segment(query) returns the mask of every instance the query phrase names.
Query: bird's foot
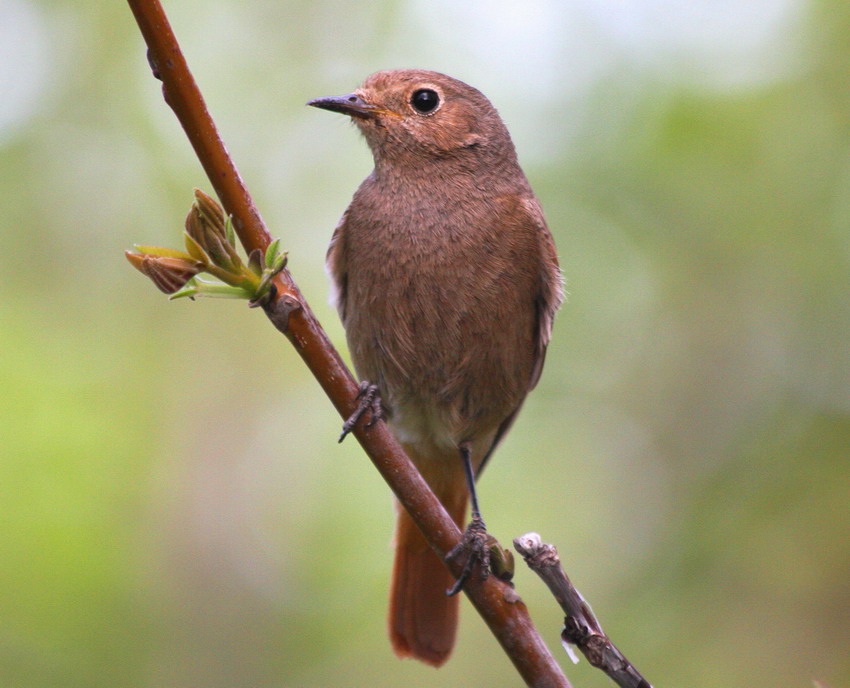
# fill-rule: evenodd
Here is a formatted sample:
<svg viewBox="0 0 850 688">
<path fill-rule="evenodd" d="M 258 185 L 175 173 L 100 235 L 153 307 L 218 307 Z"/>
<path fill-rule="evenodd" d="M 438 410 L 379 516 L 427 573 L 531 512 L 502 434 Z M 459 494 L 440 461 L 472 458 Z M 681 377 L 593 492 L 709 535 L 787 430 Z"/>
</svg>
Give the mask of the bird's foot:
<svg viewBox="0 0 850 688">
<path fill-rule="evenodd" d="M 460 592 L 470 577 L 476 563 L 480 564 L 480 573 L 482 580 L 487 578 L 490 573 L 490 562 L 491 558 L 490 537 L 487 532 L 485 524 L 479 513 L 474 513 L 470 522 L 464 532 L 461 541 L 446 555 L 446 559 L 450 561 L 458 557 L 462 552 L 466 552 L 467 556 L 462 572 L 450 589 L 445 593 L 449 596 L 453 596 Z"/>
<path fill-rule="evenodd" d="M 357 395 L 358 405 L 354 412 L 346 420 L 343 425 L 341 434 L 338 441 L 342 442 L 345 438 L 353 429 L 357 423 L 363 416 L 369 410 L 371 417 L 364 427 L 370 427 L 383 418 L 383 411 L 378 386 L 367 381 L 360 382 L 359 390 Z"/>
</svg>

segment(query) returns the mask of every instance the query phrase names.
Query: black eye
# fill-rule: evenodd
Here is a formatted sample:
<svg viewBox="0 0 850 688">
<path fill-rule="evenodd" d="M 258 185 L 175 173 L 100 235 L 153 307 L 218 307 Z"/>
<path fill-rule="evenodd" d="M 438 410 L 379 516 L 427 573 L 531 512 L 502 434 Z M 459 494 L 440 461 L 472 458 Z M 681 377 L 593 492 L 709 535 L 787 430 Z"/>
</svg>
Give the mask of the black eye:
<svg viewBox="0 0 850 688">
<path fill-rule="evenodd" d="M 438 106 L 440 102 L 440 98 L 436 91 L 429 89 L 419 89 L 412 94 L 410 102 L 413 108 L 421 114 L 427 114 L 435 110 Z"/>
</svg>

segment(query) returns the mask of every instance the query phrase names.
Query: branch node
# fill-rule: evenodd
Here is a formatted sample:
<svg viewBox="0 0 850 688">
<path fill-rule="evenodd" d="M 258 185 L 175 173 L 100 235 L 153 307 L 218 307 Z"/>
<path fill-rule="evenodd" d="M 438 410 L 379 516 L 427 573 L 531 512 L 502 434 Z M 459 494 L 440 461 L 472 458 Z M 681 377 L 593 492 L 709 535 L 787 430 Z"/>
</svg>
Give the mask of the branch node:
<svg viewBox="0 0 850 688">
<path fill-rule="evenodd" d="M 147 53 L 147 60 L 154 78 L 161 81 L 162 79 L 160 71 L 158 65 L 151 49 L 148 49 L 146 55 Z"/>
<path fill-rule="evenodd" d="M 251 302 L 249 306 L 254 307 L 259 306 L 263 308 L 267 316 L 274 326 L 281 332 L 287 334 L 289 327 L 289 320 L 292 313 L 302 308 L 301 302 L 294 296 L 287 293 L 283 294 L 278 298 L 274 298 L 278 290 L 273 284 L 266 300 L 262 299 L 258 302 Z"/>
</svg>

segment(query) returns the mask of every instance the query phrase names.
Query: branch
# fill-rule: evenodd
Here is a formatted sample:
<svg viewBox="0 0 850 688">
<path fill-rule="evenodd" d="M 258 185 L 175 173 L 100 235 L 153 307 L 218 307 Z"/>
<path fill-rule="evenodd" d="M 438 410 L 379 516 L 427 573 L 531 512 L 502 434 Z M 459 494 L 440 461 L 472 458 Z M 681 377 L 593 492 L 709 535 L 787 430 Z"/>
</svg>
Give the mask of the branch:
<svg viewBox="0 0 850 688">
<path fill-rule="evenodd" d="M 235 231 L 249 256 L 255 249 L 264 252 L 271 240 L 269 233 L 220 137 L 158 0 L 128 0 L 149 50 L 149 59 L 155 76 L 162 81 L 164 98 L 179 120 L 227 214 L 232 216 Z M 464 587 L 465 592 L 514 664 L 527 685 L 542 688 L 569 688 L 570 684 L 533 626 L 526 608 L 512 587 L 494 577 L 473 576 Z M 350 416 L 356 408 L 357 383 L 326 335 L 288 271 L 283 269 L 275 279 L 274 295 L 264 307 L 275 326 L 286 335 L 343 418 Z M 352 432 L 387 483 L 421 530 L 432 548 L 443 558 L 461 539 L 461 533 L 382 421 L 368 428 L 359 423 Z M 460 575 L 461 562 L 451 562 L 446 564 L 455 576 Z"/>
<path fill-rule="evenodd" d="M 591 608 L 571 582 L 562 567 L 556 548 L 552 545 L 543 543 L 537 533 L 529 533 L 514 540 L 515 549 L 522 555 L 528 565 L 547 585 L 566 615 L 562 637 L 563 641 L 579 648 L 591 665 L 602 670 L 621 688 L 652 688 L 603 631 Z"/>
</svg>

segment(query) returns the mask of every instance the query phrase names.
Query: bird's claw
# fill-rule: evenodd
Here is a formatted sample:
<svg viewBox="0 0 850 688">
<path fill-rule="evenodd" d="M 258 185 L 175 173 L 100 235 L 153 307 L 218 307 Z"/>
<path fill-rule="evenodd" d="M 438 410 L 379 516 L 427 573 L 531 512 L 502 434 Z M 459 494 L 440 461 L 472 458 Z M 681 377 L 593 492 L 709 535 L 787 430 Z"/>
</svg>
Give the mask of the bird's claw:
<svg viewBox="0 0 850 688">
<path fill-rule="evenodd" d="M 383 411 L 378 386 L 367 381 L 360 382 L 359 390 L 357 395 L 358 405 L 354 412 L 347 418 L 343 425 L 341 434 L 338 441 L 342 442 L 345 438 L 353 429 L 362 416 L 368 411 L 371 413 L 371 417 L 364 427 L 370 427 L 383 418 Z"/>
<path fill-rule="evenodd" d="M 487 532 L 485 524 L 480 515 L 473 514 L 472 519 L 464 531 L 462 539 L 446 556 L 446 560 L 452 560 L 465 551 L 467 555 L 462 572 L 453 585 L 445 592 L 449 596 L 453 596 L 460 592 L 470 577 L 476 563 L 480 563 L 480 574 L 483 581 L 490 575 L 490 561 L 491 557 L 490 542 L 490 537 Z"/>
</svg>

